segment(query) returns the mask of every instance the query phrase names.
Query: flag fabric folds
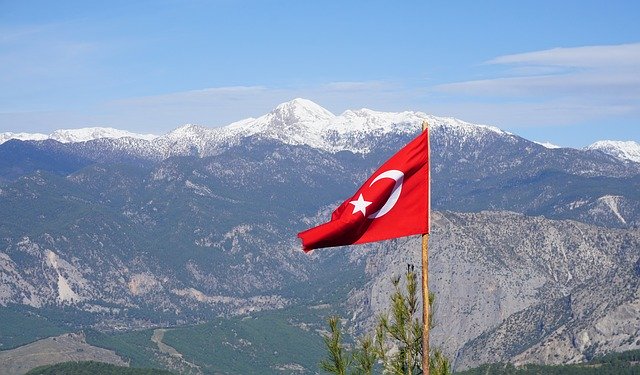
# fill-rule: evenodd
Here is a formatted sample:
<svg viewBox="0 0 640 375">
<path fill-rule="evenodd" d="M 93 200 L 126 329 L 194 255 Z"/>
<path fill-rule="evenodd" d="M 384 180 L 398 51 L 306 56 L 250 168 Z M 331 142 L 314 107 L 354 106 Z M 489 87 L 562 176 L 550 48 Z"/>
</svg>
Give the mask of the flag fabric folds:
<svg viewBox="0 0 640 375">
<path fill-rule="evenodd" d="M 304 251 L 320 248 L 365 243 L 412 235 L 428 233 L 429 227 L 428 217 L 429 207 L 429 141 L 427 129 L 400 150 L 381 166 L 356 192 L 352 197 L 344 201 L 333 213 L 330 221 L 299 233 Z"/>
</svg>

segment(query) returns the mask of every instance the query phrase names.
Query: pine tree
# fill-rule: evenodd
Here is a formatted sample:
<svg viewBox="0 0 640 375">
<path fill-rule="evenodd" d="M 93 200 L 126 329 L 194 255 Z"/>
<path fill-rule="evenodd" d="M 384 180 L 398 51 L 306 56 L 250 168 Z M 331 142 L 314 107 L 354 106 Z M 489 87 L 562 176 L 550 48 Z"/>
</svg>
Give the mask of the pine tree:
<svg viewBox="0 0 640 375">
<path fill-rule="evenodd" d="M 347 370 L 351 363 L 350 355 L 345 350 L 344 345 L 342 342 L 342 336 L 339 319 L 337 316 L 333 316 L 328 319 L 330 329 L 330 333 L 323 338 L 328 351 L 328 358 L 323 359 L 320 364 L 322 369 L 327 372 L 338 375 L 347 375 Z"/>
<path fill-rule="evenodd" d="M 377 363 L 381 363 L 381 369 L 384 374 L 404 375 L 417 375 L 422 374 L 422 337 L 423 331 L 421 321 L 417 318 L 419 309 L 417 289 L 418 290 L 417 278 L 412 266 L 408 266 L 406 276 L 406 293 L 401 290 L 399 277 L 392 280 L 395 290 L 391 300 L 389 312 L 380 316 L 373 336 L 366 335 L 358 341 L 357 347 L 350 353 L 341 342 L 342 335 L 338 317 L 329 317 L 330 334 L 324 338 L 329 355 L 321 364 L 322 369 L 335 375 L 358 374 L 372 375 Z M 435 350 L 430 357 L 430 375 L 448 375 L 452 373 L 449 360 L 439 350 Z M 430 294 L 428 303 L 432 306 L 435 297 Z M 432 314 L 429 323 L 429 328 L 433 327 Z"/>
</svg>

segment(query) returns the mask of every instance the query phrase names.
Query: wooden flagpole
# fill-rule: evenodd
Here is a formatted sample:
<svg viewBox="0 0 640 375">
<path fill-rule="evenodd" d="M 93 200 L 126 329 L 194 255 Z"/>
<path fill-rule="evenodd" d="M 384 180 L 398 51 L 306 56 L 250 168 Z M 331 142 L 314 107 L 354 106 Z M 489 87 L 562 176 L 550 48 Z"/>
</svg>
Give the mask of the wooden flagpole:
<svg viewBox="0 0 640 375">
<path fill-rule="evenodd" d="M 423 324 L 422 347 L 422 367 L 424 375 L 429 375 L 430 371 L 429 366 L 429 316 L 430 312 L 429 299 L 428 274 L 428 244 L 429 234 L 422 234 L 422 287 L 423 309 Z M 429 172 L 428 189 L 428 209 L 427 214 L 429 220 L 430 212 L 430 174 Z M 428 130 L 428 122 L 424 121 L 422 124 L 422 131 Z M 427 162 L 430 163 L 430 151 L 429 140 L 427 140 L 428 148 L 428 157 Z"/>
</svg>

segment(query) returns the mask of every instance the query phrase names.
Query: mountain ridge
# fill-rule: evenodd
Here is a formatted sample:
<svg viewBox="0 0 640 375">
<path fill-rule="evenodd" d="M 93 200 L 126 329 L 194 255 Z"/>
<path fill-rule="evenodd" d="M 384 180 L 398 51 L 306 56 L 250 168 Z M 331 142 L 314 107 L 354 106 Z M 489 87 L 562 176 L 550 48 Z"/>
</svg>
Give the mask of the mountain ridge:
<svg viewBox="0 0 640 375">
<path fill-rule="evenodd" d="M 139 148 L 150 148 L 162 158 L 174 155 L 196 152 L 201 155 L 213 155 L 220 146 L 237 144 L 240 139 L 255 136 L 279 140 L 289 145 L 305 145 L 331 152 L 349 151 L 360 154 L 371 152 L 371 145 L 366 144 L 358 145 L 362 140 L 364 135 L 411 134 L 420 131 L 422 121 L 428 121 L 432 130 L 436 131 L 440 128 L 444 128 L 464 141 L 469 137 L 476 137 L 488 131 L 505 136 L 516 136 L 497 127 L 472 123 L 451 117 L 439 117 L 416 111 L 393 112 L 381 112 L 368 109 L 348 110 L 339 115 L 334 114 L 316 103 L 306 99 L 297 98 L 288 102 L 282 103 L 266 114 L 255 118 L 249 118 L 233 122 L 225 126 L 212 128 L 200 125 L 190 124 L 182 125 L 163 135 L 140 134 L 118 129 L 101 127 L 57 130 L 48 135 L 37 133 L 0 133 L 0 145 L 10 139 L 18 139 L 26 141 L 41 141 L 50 139 L 65 143 L 85 142 L 100 139 L 110 139 L 116 141 L 112 147 L 122 149 L 134 147 Z M 620 159 L 640 162 L 640 145 L 633 141 L 599 141 L 582 149 L 587 150 L 597 150 Z M 136 147 L 125 138 L 133 138 L 149 142 Z M 559 146 L 530 141 L 549 148 L 556 148 Z M 154 157 L 148 153 L 146 157 Z"/>
<path fill-rule="evenodd" d="M 12 139 L 27 141 L 35 141 L 54 140 L 63 143 L 71 143 L 84 142 L 92 140 L 106 138 L 111 139 L 126 138 L 124 137 L 151 140 L 158 136 L 151 134 L 146 134 L 134 133 L 126 130 L 122 130 L 109 127 L 85 127 L 87 128 L 69 129 L 59 129 L 47 135 L 40 133 L 18 133 L 8 132 L 0 133 L 0 144 Z"/>
<path fill-rule="evenodd" d="M 622 141 L 602 140 L 585 147 L 586 150 L 597 150 L 616 157 L 620 159 L 627 160 L 640 163 L 640 143 L 633 141 Z"/>
</svg>

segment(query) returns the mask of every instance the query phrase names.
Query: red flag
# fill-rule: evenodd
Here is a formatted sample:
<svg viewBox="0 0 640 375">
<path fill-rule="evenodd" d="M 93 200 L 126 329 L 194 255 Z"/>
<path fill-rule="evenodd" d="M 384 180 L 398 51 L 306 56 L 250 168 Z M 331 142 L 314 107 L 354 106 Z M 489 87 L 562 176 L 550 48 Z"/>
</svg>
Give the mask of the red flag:
<svg viewBox="0 0 640 375">
<path fill-rule="evenodd" d="M 319 248 L 371 242 L 412 235 L 428 233 L 429 227 L 428 219 L 429 203 L 429 159 L 428 128 L 395 154 L 378 169 L 360 188 L 355 194 L 340 205 L 332 214 L 331 221 L 297 234 L 302 240 L 304 252 Z"/>
</svg>

